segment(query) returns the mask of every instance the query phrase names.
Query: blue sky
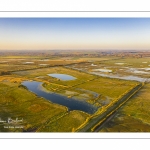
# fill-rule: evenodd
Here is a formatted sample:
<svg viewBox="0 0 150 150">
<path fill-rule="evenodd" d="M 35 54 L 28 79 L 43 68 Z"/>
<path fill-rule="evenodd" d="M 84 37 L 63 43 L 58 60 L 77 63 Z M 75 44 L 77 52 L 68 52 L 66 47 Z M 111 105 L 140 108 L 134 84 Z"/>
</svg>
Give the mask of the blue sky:
<svg viewBox="0 0 150 150">
<path fill-rule="evenodd" d="M 40 50 L 61 49 L 65 50 L 72 49 L 98 49 L 102 50 L 107 49 L 127 50 L 134 49 L 141 50 L 150 49 L 150 18 L 0 18 L 0 50 Z"/>
</svg>

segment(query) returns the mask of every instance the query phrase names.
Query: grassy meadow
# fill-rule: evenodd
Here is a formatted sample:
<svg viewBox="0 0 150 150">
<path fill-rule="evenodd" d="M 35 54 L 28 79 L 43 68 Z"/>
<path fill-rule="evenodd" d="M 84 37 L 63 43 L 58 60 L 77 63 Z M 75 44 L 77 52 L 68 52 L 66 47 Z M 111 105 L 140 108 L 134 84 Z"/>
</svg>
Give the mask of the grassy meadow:
<svg viewBox="0 0 150 150">
<path fill-rule="evenodd" d="M 23 118 L 23 124 L 24 128 L 22 129 L 4 129 L 3 125 L 4 124 L 0 123 L 0 131 L 3 132 L 8 131 L 6 132 L 17 131 L 28 131 L 32 130 L 36 131 L 40 126 L 50 118 L 55 116 L 66 112 L 67 110 L 67 108 L 63 106 L 51 103 L 51 102 L 39 97 L 32 93 L 22 87 L 18 86 L 21 85 L 17 83 L 13 83 L 8 81 L 3 81 L 5 82 L 0 82 L 0 111 L 1 119 L 5 120 L 9 117 L 13 118 L 14 120 L 17 116 L 19 118 Z"/>
<path fill-rule="evenodd" d="M 89 117 L 89 114 L 83 113 L 85 112 L 77 111 L 71 111 L 71 112 L 65 115 L 61 118 L 58 120 L 54 122 L 50 122 L 44 126 L 38 131 L 43 132 L 74 132 L 74 130 L 78 127 L 83 123 L 84 123 L 87 117 Z"/>
<path fill-rule="evenodd" d="M 150 92 L 149 94 L 150 87 L 150 83 L 147 83 L 143 88 L 126 103 L 117 113 L 114 118 L 107 123 L 100 131 L 101 132 L 150 132 L 150 115 L 149 117 L 150 111 L 149 109 L 150 105 Z"/>
<path fill-rule="evenodd" d="M 78 128 L 82 124 L 83 124 L 90 115 L 84 112 L 76 110 L 72 111 L 68 111 L 67 107 L 53 103 L 29 91 L 23 86 L 21 86 L 21 82 L 29 80 L 43 82 L 43 89 L 71 98 L 87 102 L 99 108 L 99 109 L 107 107 L 108 105 L 138 84 L 140 82 L 134 81 L 130 81 L 97 76 L 89 73 L 94 69 L 105 68 L 112 69 L 112 74 L 133 75 L 133 73 L 128 73 L 124 70 L 120 70 L 124 67 L 139 68 L 149 67 L 150 62 L 148 58 L 134 58 L 136 59 L 126 58 L 122 59 L 114 57 L 96 58 L 81 58 L 77 57 L 63 58 L 50 58 L 37 56 L 33 57 L 21 56 L 23 57 L 15 56 L 9 56 L 5 57 L 0 57 L 0 79 L 0 118 L 5 121 L 9 116 L 13 119 L 18 118 L 24 120 L 20 124 L 24 128 L 4 128 L 4 125 L 8 127 L 8 123 L 0 123 L 0 132 L 71 132 Z M 145 131 L 149 131 L 150 117 L 148 116 L 149 112 L 149 97 L 148 92 L 150 88 L 150 84 L 146 84 L 142 90 L 135 96 L 123 107 L 119 111 L 115 118 L 99 132 L 105 132 L 109 131 L 115 132 Z M 76 78 L 75 80 L 64 81 L 47 75 L 52 73 L 65 74 L 70 75 Z M 9 126 L 14 126 L 17 124 L 10 123 Z M 143 77 L 147 77 L 150 75 L 139 75 Z M 115 64 L 117 63 L 123 63 L 121 64 Z"/>
<path fill-rule="evenodd" d="M 35 80 L 40 81 L 44 83 L 43 85 L 47 90 L 64 95 L 68 97 L 70 97 L 81 100 L 84 100 L 90 103 L 100 107 L 101 106 L 109 104 L 112 100 L 117 98 L 122 94 L 129 90 L 131 88 L 135 86 L 138 82 L 134 81 L 129 81 L 116 79 L 112 79 L 89 74 L 87 73 L 72 69 L 63 67 L 52 67 L 50 68 L 45 68 L 33 70 L 14 72 L 15 75 L 17 75 L 25 77 L 31 80 Z M 67 74 L 72 76 L 76 78 L 75 80 L 71 80 L 67 81 L 59 80 L 56 78 L 46 75 L 51 73 L 54 73 Z"/>
</svg>

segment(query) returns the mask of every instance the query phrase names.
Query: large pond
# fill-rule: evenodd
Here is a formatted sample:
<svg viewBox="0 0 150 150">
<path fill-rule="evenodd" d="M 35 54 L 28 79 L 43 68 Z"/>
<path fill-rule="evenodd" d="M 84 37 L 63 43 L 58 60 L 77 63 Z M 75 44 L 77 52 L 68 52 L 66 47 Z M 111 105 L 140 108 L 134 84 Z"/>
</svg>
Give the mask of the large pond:
<svg viewBox="0 0 150 150">
<path fill-rule="evenodd" d="M 28 89 L 29 90 L 36 94 L 37 95 L 51 101 L 51 102 L 55 103 L 68 107 L 69 110 L 80 110 L 88 113 L 91 114 L 95 113 L 98 108 L 84 101 L 78 100 L 72 98 L 68 98 L 64 96 L 62 96 L 58 94 L 49 92 L 45 90 L 42 86 L 42 82 L 38 82 L 34 81 L 33 82 L 29 81 L 25 81 L 21 83 L 23 84 L 22 85 L 26 86 Z"/>
<path fill-rule="evenodd" d="M 64 81 L 71 80 L 75 80 L 76 78 L 72 76 L 64 74 L 56 74 L 52 73 L 54 74 L 48 74 L 49 76 L 57 78 L 61 80 L 66 80 Z"/>
</svg>

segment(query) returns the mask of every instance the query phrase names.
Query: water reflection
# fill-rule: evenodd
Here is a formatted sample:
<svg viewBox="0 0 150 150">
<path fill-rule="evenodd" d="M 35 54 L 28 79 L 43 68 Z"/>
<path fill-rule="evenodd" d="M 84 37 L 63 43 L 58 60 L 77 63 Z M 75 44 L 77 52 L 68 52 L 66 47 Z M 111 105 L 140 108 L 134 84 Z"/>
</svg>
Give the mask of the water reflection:
<svg viewBox="0 0 150 150">
<path fill-rule="evenodd" d="M 59 94 L 52 93 L 45 91 L 42 87 L 41 89 L 42 85 L 42 82 L 38 82 L 34 81 L 33 82 L 29 81 L 25 81 L 21 83 L 23 84 L 22 85 L 26 86 L 29 90 L 41 97 L 43 97 L 48 100 L 49 100 L 54 103 L 55 103 L 68 107 L 69 110 L 80 110 L 88 113 L 91 114 L 95 113 L 97 109 L 98 108 L 86 102 L 78 100 L 72 98 L 68 98 L 64 96 L 59 95 Z"/>
</svg>

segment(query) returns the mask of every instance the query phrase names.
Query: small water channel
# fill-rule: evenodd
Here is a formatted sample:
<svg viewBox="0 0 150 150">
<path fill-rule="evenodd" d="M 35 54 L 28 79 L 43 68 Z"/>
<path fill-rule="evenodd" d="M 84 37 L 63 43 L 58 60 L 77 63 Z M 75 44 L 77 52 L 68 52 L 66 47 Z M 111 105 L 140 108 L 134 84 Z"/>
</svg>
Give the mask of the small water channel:
<svg viewBox="0 0 150 150">
<path fill-rule="evenodd" d="M 51 102 L 55 103 L 68 107 L 68 108 L 70 111 L 73 110 L 80 110 L 85 112 L 91 114 L 95 113 L 98 108 L 84 101 L 78 100 L 72 98 L 68 98 L 64 96 L 54 93 L 50 92 L 47 92 L 42 86 L 42 82 L 32 81 L 26 81 L 22 82 L 22 85 L 26 86 L 28 89 L 29 90 L 39 96 L 51 101 Z"/>
</svg>

